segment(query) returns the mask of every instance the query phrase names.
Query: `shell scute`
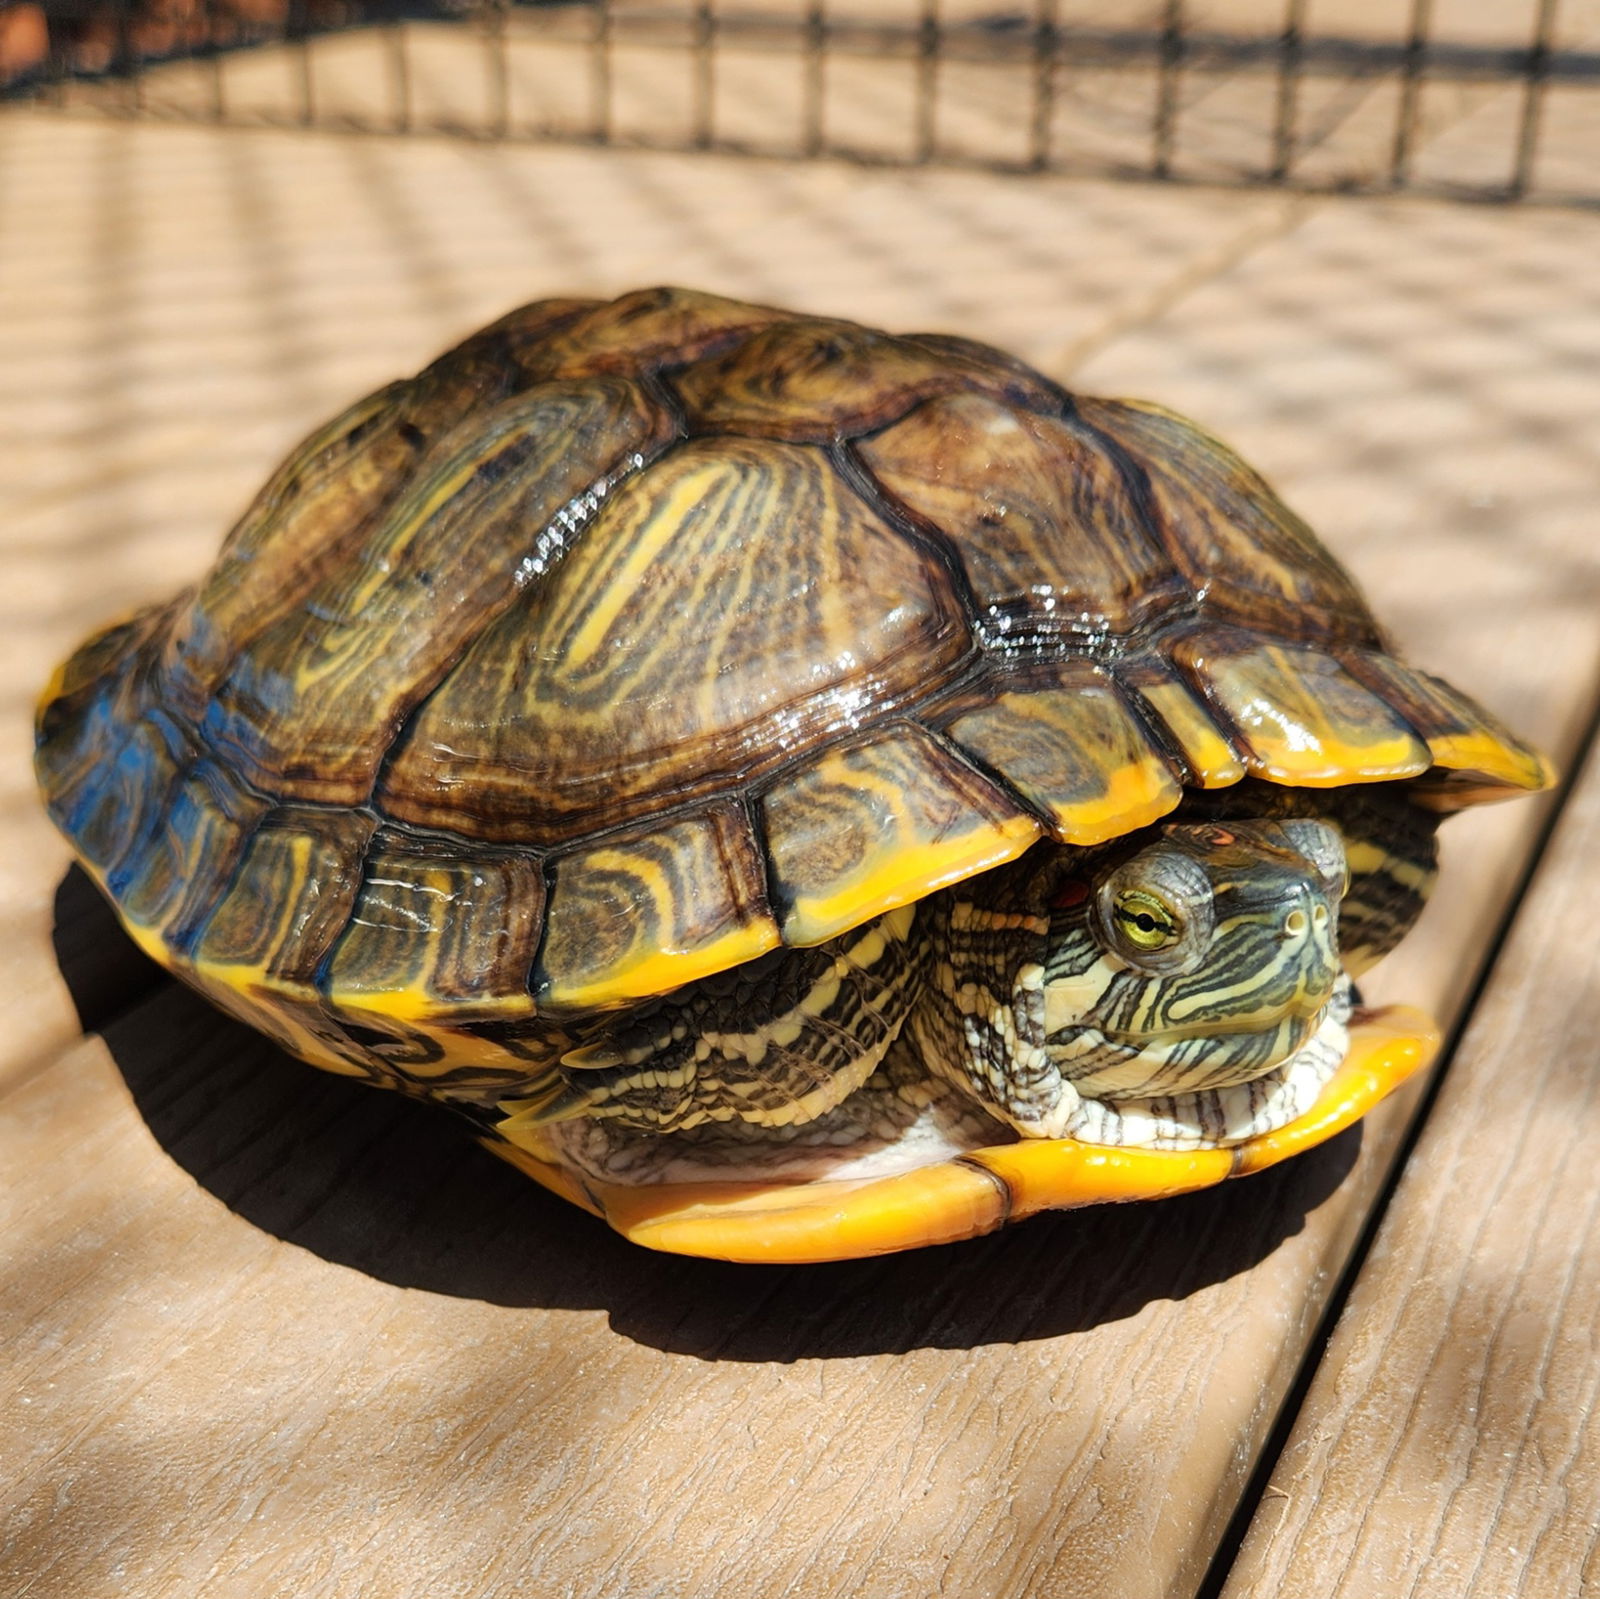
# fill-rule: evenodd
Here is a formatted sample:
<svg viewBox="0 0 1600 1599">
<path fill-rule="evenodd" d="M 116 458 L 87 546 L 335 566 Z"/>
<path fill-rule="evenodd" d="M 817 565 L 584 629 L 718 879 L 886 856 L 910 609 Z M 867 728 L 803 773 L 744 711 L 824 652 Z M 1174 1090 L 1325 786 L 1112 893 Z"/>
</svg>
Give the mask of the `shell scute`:
<svg viewBox="0 0 1600 1599">
<path fill-rule="evenodd" d="M 985 393 L 965 392 L 926 400 L 901 421 L 856 446 L 863 463 L 905 506 L 941 530 L 954 543 L 988 634 L 999 641 L 1019 635 L 1075 635 L 1089 639 L 1129 634 L 1148 618 L 1193 602 L 1193 593 L 1148 531 L 1128 493 L 1122 470 L 1093 435 L 1070 419 L 1027 412 Z"/>
<path fill-rule="evenodd" d="M 1352 674 L 1396 708 L 1427 743 L 1436 770 L 1412 789 L 1419 802 L 1439 810 L 1455 810 L 1469 804 L 1547 788 L 1555 781 L 1553 767 L 1536 749 L 1516 737 L 1495 718 L 1441 680 L 1378 652 L 1346 649 L 1339 656 Z"/>
<path fill-rule="evenodd" d="M 1078 398 L 1077 415 L 1123 451 L 1148 480 L 1148 515 L 1164 549 L 1209 615 L 1296 638 L 1382 644 L 1379 630 L 1358 588 L 1303 521 L 1280 500 L 1265 480 L 1227 447 L 1185 418 L 1148 403 Z"/>
<path fill-rule="evenodd" d="M 254 829 L 269 808 L 269 801 L 241 787 L 227 767 L 212 758 L 202 758 L 182 773 L 137 852 L 120 870 L 123 913 L 134 923 L 159 935 L 164 945 L 181 953 L 187 948 L 199 924 L 225 888 Z"/>
<path fill-rule="evenodd" d="M 201 725 L 209 743 L 229 755 L 249 782 L 285 796 L 334 804 L 357 804 L 369 797 L 380 760 L 406 717 L 429 694 L 463 647 L 547 565 L 557 560 L 583 519 L 578 502 L 611 474 L 660 449 L 670 432 L 664 416 L 641 392 L 617 379 L 539 387 L 447 436 L 423 472 L 377 527 L 308 593 L 297 611 L 273 625 L 234 666 L 208 706 Z"/>
<path fill-rule="evenodd" d="M 1220 712 L 1252 775 L 1290 786 L 1322 787 L 1420 776 L 1432 764 L 1430 752 L 1411 727 L 1391 706 L 1360 684 L 1333 656 L 1295 645 L 1224 629 L 1186 634 L 1173 645 L 1174 658 L 1213 707 Z"/>
<path fill-rule="evenodd" d="M 1166 738 L 1182 764 L 1188 784 L 1203 789 L 1224 787 L 1237 783 L 1247 775 L 1246 764 L 1209 709 L 1203 697 L 1185 684 L 1168 662 L 1151 653 L 1133 653 L 1117 661 L 1115 672 L 1118 681 L 1145 713 L 1153 727 Z"/>
<path fill-rule="evenodd" d="M 554 864 L 550 914 L 533 986 L 541 1011 L 578 1010 L 617 1005 L 657 994 L 753 959 L 779 945 L 779 930 L 767 903 L 764 860 L 743 806 L 725 802 L 659 826 L 609 838 L 596 846 L 560 857 Z"/>
<path fill-rule="evenodd" d="M 988 363 L 849 323 L 809 318 L 779 322 L 756 333 L 722 356 L 689 367 L 673 380 L 693 430 L 826 444 L 871 432 L 904 416 L 917 402 L 937 394 L 972 388 L 1050 411 L 1060 405 L 1056 392 L 1037 376 L 1031 384 L 1001 362 Z"/>
<path fill-rule="evenodd" d="M 947 728 L 948 734 L 1053 820 L 1055 836 L 1066 844 L 1094 845 L 1151 823 L 1175 809 L 1183 796 L 1179 780 L 1108 672 L 1088 662 L 1077 662 L 1062 671 L 1054 686 L 1001 694 L 993 703 L 964 714 Z"/>
<path fill-rule="evenodd" d="M 160 709 L 146 709 L 128 724 L 121 725 L 94 782 L 85 782 L 66 797 L 57 819 L 69 827 L 80 856 L 98 873 L 111 893 L 120 897 L 149 839 L 160 828 L 167 805 L 194 753 L 183 730 L 175 720 Z"/>
<path fill-rule="evenodd" d="M 757 329 L 792 318 L 792 313 L 697 291 L 669 286 L 631 292 L 611 302 L 591 302 L 560 331 L 539 341 L 529 355 L 530 370 L 540 378 L 565 378 L 611 373 L 633 376 L 664 367 L 678 367 L 710 357 Z"/>
<path fill-rule="evenodd" d="M 175 604 L 144 611 L 91 637 L 63 662 L 42 695 L 36 720 L 35 768 L 51 814 L 70 837 L 76 838 L 78 824 L 72 820 L 103 784 L 106 763 L 115 758 L 145 709 L 147 698 L 139 669 L 153 644 L 162 638 L 180 598 Z"/>
<path fill-rule="evenodd" d="M 762 815 L 780 903 L 778 909 L 785 944 L 812 946 L 934 890 L 1019 856 L 1045 832 L 1040 819 L 924 727 L 903 725 L 884 729 L 871 738 L 833 747 L 777 783 L 763 798 Z"/>
<path fill-rule="evenodd" d="M 230 663 L 275 623 L 294 614 L 322 576 L 332 571 L 403 489 L 420 458 L 426 440 L 422 430 L 411 421 L 421 380 L 394 383 L 351 407 L 303 441 L 266 484 L 225 540 L 217 562 L 167 632 L 161 663 L 164 696 L 188 718 L 197 721 Z"/>
<path fill-rule="evenodd" d="M 380 798 L 389 814 L 418 825 L 447 827 L 462 811 L 472 814 L 482 836 L 513 842 L 560 842 L 660 810 L 664 800 L 714 795 L 866 719 L 881 719 L 956 670 L 971 650 L 966 614 L 944 570 L 851 490 L 820 451 L 764 441 L 692 440 L 617 489 L 562 567 L 482 632 L 421 710 L 386 775 Z"/>
<path fill-rule="evenodd" d="M 277 985 L 315 1002 L 317 969 L 350 919 L 362 877 L 362 862 L 377 823 L 369 813 L 289 805 L 271 810 L 249 838 L 230 882 L 194 938 L 189 957 L 194 969 L 206 979 L 237 987 L 252 982 Z"/>
<path fill-rule="evenodd" d="M 528 856 L 438 847 L 430 850 L 402 837 L 382 837 L 368 852 L 347 925 L 319 970 L 319 986 L 337 1008 L 365 1021 L 429 1022 L 456 1025 L 472 1020 L 531 1019 L 536 1012 L 526 984 L 543 925 L 545 887 L 539 864 Z"/>
<path fill-rule="evenodd" d="M 270 810 L 245 843 L 229 882 L 180 955 L 170 949 L 164 957 L 222 1008 L 264 1032 L 284 1048 L 331 1071 L 378 1081 L 393 1081 L 393 1072 L 331 1017 L 316 983 L 317 969 L 348 920 L 360 882 L 362 857 L 376 825 L 368 813 L 289 805 Z"/>
</svg>

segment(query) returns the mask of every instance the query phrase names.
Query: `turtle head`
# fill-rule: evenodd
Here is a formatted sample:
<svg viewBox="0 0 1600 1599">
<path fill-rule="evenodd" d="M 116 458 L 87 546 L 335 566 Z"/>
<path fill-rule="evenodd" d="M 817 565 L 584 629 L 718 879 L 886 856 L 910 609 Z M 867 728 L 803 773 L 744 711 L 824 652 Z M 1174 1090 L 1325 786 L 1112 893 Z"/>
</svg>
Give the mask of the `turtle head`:
<svg viewBox="0 0 1600 1599">
<path fill-rule="evenodd" d="M 1348 881 L 1342 837 L 1334 827 L 1315 819 L 1270 822 L 1176 823 L 1151 830 L 1133 851 L 1104 858 L 1086 874 L 1068 876 L 1053 889 L 1042 984 L 1044 1049 L 1061 1076 L 1090 1098 L 1146 1098 L 1228 1086 L 1262 1076 L 1300 1049 L 1317 1029 L 1339 982 L 1338 909 Z"/>
</svg>

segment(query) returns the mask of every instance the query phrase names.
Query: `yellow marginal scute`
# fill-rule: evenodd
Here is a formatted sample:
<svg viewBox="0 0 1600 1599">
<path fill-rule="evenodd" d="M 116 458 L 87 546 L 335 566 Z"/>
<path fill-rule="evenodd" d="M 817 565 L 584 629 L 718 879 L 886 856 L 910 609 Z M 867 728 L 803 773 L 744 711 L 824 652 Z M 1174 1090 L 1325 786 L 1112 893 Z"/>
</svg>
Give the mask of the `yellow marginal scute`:
<svg viewBox="0 0 1600 1599">
<path fill-rule="evenodd" d="M 1057 836 L 1065 843 L 1083 846 L 1098 844 L 1141 828 L 1170 813 L 1179 804 L 1183 793 L 1164 766 L 1153 758 L 1119 767 L 1109 775 L 1103 794 L 1093 800 L 1051 807 L 1058 821 Z"/>
<path fill-rule="evenodd" d="M 1537 752 L 1525 747 L 1512 747 L 1486 730 L 1430 737 L 1429 748 L 1436 765 L 1454 771 L 1477 773 L 1501 782 L 1518 791 L 1537 792 L 1552 786 L 1556 773 L 1550 762 Z"/>
<path fill-rule="evenodd" d="M 551 984 L 544 997 L 544 1003 L 553 1008 L 602 1007 L 660 995 L 678 987 L 741 965 L 777 947 L 781 940 L 776 925 L 764 917 L 734 928 L 712 941 L 691 948 L 641 951 L 636 958 L 623 961 L 602 975 Z"/>
<path fill-rule="evenodd" d="M 942 887 L 991 869 L 1020 856 L 1038 839 L 1042 830 L 1036 819 L 1021 813 L 958 836 L 889 850 L 842 887 L 824 896 L 797 895 L 783 922 L 783 942 L 793 947 L 808 947 L 823 942 L 888 911 L 920 899 Z"/>
<path fill-rule="evenodd" d="M 1139 684 L 1138 692 L 1178 744 L 1195 783 L 1203 789 L 1230 786 L 1242 780 L 1246 774 L 1245 766 L 1190 692 L 1177 681 L 1163 684 Z"/>
<path fill-rule="evenodd" d="M 1290 786 L 1331 787 L 1348 783 L 1420 776 L 1433 763 L 1429 749 L 1390 706 L 1359 684 L 1333 658 L 1287 646 L 1265 645 L 1248 650 L 1210 649 L 1203 637 L 1178 645 L 1177 656 L 1209 686 L 1210 695 L 1229 719 L 1255 775 Z"/>
<path fill-rule="evenodd" d="M 1400 737 L 1357 745 L 1320 730 L 1305 744 L 1298 740 L 1305 727 L 1284 725 L 1278 738 L 1267 722 L 1260 722 L 1252 729 L 1249 737 L 1259 756 L 1258 771 L 1262 777 L 1285 785 L 1308 787 L 1338 787 L 1358 780 L 1420 775 L 1427 765 L 1417 759 L 1415 739 Z"/>
</svg>

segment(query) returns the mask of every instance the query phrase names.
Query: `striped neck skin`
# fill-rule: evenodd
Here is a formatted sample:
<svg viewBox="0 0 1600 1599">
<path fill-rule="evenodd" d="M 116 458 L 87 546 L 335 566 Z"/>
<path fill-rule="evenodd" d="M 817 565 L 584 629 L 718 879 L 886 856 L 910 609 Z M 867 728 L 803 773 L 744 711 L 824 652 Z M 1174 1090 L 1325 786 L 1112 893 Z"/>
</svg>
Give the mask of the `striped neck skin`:
<svg viewBox="0 0 1600 1599">
<path fill-rule="evenodd" d="M 1050 929 L 1042 976 L 1044 1053 L 1062 1078 L 1088 1098 L 1141 1099 L 1226 1087 L 1263 1076 L 1302 1048 L 1322 1024 L 1339 979 L 1338 908 L 1348 882 L 1342 836 L 1325 821 L 1291 820 L 1278 822 L 1178 823 L 1149 830 L 1133 852 L 1105 858 L 1048 886 Z"/>
</svg>

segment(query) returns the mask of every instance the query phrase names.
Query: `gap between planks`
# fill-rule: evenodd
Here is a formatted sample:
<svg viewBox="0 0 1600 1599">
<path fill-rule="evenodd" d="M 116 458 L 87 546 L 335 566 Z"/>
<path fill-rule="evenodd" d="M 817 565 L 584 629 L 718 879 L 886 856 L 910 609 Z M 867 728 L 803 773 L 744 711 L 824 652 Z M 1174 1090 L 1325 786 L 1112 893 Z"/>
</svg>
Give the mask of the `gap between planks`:
<svg viewBox="0 0 1600 1599">
<path fill-rule="evenodd" d="M 1479 1027 L 1478 1006 L 1496 989 L 1507 947 L 1516 943 L 1523 919 L 1539 915 L 1541 882 L 1551 869 L 1550 854 L 1557 847 L 1573 806 L 1585 797 L 1580 790 L 1600 790 L 1600 696 L 1598 692 L 1554 802 L 1550 805 L 1460 1011 L 1451 1026 L 1384 1181 L 1306 1350 L 1293 1388 L 1289 1392 L 1195 1599 L 1248 1599 L 1258 1591 L 1240 1575 L 1240 1556 L 1248 1539 L 1257 1565 L 1262 1562 L 1258 1550 L 1275 1536 L 1268 1523 L 1275 1507 L 1266 1501 L 1291 1497 L 1276 1481 L 1288 1448 L 1306 1449 L 1305 1433 L 1326 1421 L 1306 1404 L 1315 1384 L 1323 1378 L 1323 1365 L 1353 1297 L 1367 1280 L 1373 1252 L 1420 1143 L 1426 1138 L 1441 1097 L 1449 1088 L 1463 1041 Z M 1288 1599 L 1288 1589 L 1268 1589 L 1284 1599 Z M 1441 1599 L 1470 1599 L 1453 1591 Z M 1396 1599 L 1386 1588 L 1375 1599 Z"/>
</svg>

